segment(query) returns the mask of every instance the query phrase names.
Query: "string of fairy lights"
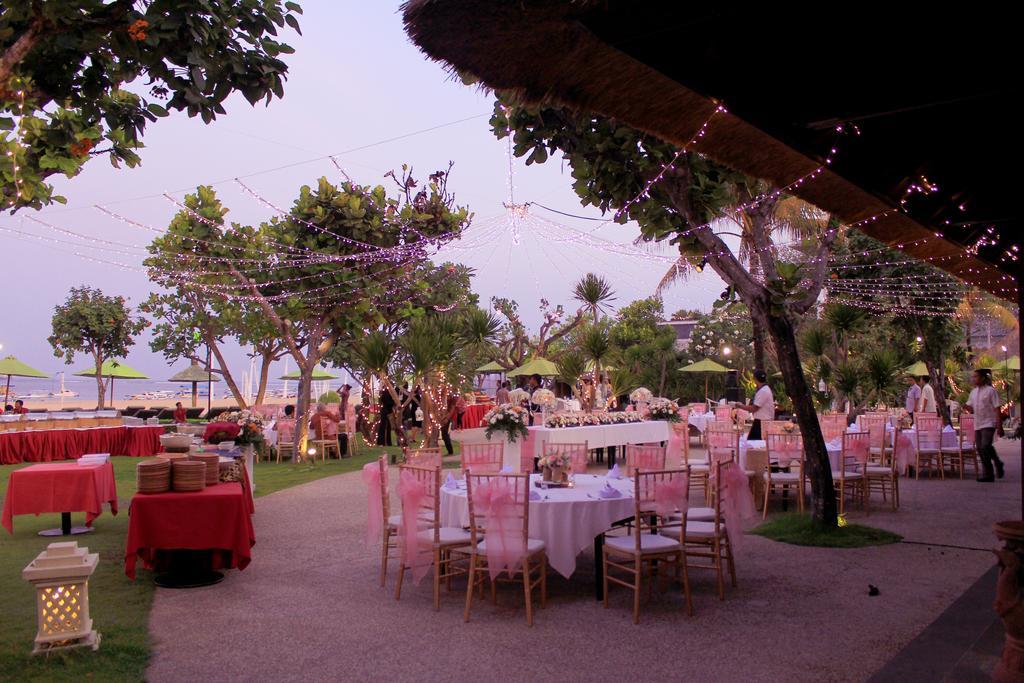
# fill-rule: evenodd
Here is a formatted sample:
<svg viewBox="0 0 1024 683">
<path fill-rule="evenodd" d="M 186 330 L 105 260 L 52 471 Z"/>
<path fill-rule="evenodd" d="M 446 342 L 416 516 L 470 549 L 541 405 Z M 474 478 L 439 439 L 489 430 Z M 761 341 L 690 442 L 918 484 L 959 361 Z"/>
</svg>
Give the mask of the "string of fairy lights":
<svg viewBox="0 0 1024 683">
<path fill-rule="evenodd" d="M 85 260 L 148 274 L 157 281 L 175 279 L 214 296 L 243 301 L 262 299 L 276 301 L 300 294 L 338 300 L 338 285 L 332 282 L 321 287 L 290 289 L 291 285 L 333 276 L 330 270 L 271 278 L 268 286 L 262 281 L 276 272 L 335 266 L 365 272 L 349 280 L 357 284 L 410 266 L 413 262 L 449 251 L 465 253 L 491 247 L 488 263 L 497 249 L 494 240 L 507 230 L 514 247 L 520 243 L 523 229 L 556 245 L 593 249 L 599 253 L 670 266 L 679 262 L 677 254 L 668 254 L 646 242 L 625 244 L 596 236 L 597 230 L 628 215 L 630 209 L 648 198 L 665 175 L 697 147 L 716 118 L 729 112 L 718 104 L 693 136 L 645 182 L 641 190 L 610 217 L 587 231 L 545 219 L 531 212 L 529 203 L 515 203 L 511 139 L 509 135 L 508 202 L 503 215 L 475 223 L 461 233 L 449 232 L 427 238 L 410 224 L 396 225 L 395 244 L 388 246 L 373 245 L 336 232 L 283 209 L 236 176 L 230 180 L 245 195 L 278 218 L 297 223 L 326 239 L 343 243 L 351 253 L 328 254 L 309 247 L 281 243 L 263 234 L 259 236 L 264 253 L 250 256 L 251 245 L 172 233 L 182 243 L 194 246 L 179 253 L 160 253 L 170 261 L 169 268 L 152 265 L 147 268 L 103 257 L 113 254 L 136 259 L 149 253 L 149 247 L 87 235 L 29 215 L 26 219 L 63 237 L 54 238 L 0 225 L 0 230 L 17 238 L 56 244 Z M 871 260 L 875 255 L 943 239 L 942 233 L 837 257 L 804 257 L 806 264 L 827 259 L 834 278 L 826 284 L 830 300 L 897 314 L 949 315 L 949 300 L 971 291 L 967 284 L 913 277 L 856 277 L 852 271 L 928 262 L 941 266 L 1003 244 L 997 228 L 989 225 L 975 242 L 958 253 L 918 258 Z M 778 199 L 821 176 L 840 151 L 839 137 L 861 133 L 853 124 L 840 124 L 835 129 L 837 140 L 819 165 L 785 186 L 767 191 L 730 210 L 731 218 L 768 200 Z M 908 186 L 897 208 L 886 209 L 866 218 L 830 230 L 844 230 L 861 227 L 898 212 L 910 214 L 912 196 L 938 193 L 938 184 L 924 177 Z M 182 214 L 223 234 L 228 231 L 223 222 L 205 217 L 169 193 L 160 194 Z M 154 227 L 97 204 L 93 207 L 113 221 L 160 236 L 172 235 L 168 230 Z M 242 275 L 260 275 L 257 287 L 270 286 L 274 293 L 245 293 L 255 285 L 245 282 L 208 282 L 204 278 L 227 275 L 223 267 Z M 991 276 L 995 268 L 969 266 L 957 273 L 967 282 L 980 275 Z M 1013 277 L 999 272 L 1003 295 L 1017 292 Z M 1018 260 L 1018 245 L 1009 245 L 1000 256 L 1000 263 Z M 704 229 L 714 229 L 715 221 L 677 231 L 676 236 L 687 236 Z M 10 148 L 16 193 L 20 191 L 16 153 Z M 347 286 L 344 293 L 356 301 L 362 295 L 362 288 Z M 346 180 L 351 180 L 333 154 L 327 157 Z M 402 287 L 385 287 L 385 296 L 400 295 Z M 196 269 L 196 264 L 207 263 L 222 269 Z M 386 270 L 373 272 L 363 267 L 383 265 Z M 205 247 L 216 248 L 218 255 L 199 252 Z M 102 251 L 104 256 L 88 254 L 79 249 Z M 782 244 L 750 249 L 777 250 Z M 558 262 L 541 251 L 555 269 Z M 725 250 L 705 256 L 726 256 Z M 23 110 L 24 93 L 17 93 Z M 839 271 L 851 274 L 838 278 Z"/>
</svg>

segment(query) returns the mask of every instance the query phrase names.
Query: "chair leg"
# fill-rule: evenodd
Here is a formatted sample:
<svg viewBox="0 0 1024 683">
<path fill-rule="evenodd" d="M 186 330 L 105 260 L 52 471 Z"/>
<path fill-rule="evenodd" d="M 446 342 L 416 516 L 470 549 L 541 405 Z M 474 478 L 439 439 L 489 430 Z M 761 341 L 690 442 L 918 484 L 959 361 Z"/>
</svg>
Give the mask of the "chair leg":
<svg viewBox="0 0 1024 683">
<path fill-rule="evenodd" d="M 380 578 L 380 586 L 384 587 L 386 583 L 387 564 L 389 555 L 389 540 L 391 535 L 390 530 L 386 528 L 383 535 L 382 554 Z"/>
<path fill-rule="evenodd" d="M 405 571 L 406 567 L 403 559 L 400 563 L 399 573 L 396 584 L 395 599 L 398 600 L 400 599 L 401 590 Z"/>
<path fill-rule="evenodd" d="M 468 572 L 468 577 L 467 590 L 464 613 L 464 622 L 469 622 L 471 607 L 472 606 L 473 594 L 476 588 L 476 553 L 470 555 L 470 562 Z"/>
<path fill-rule="evenodd" d="M 733 588 L 737 588 L 737 581 L 735 567 L 734 558 L 730 542 L 726 539 L 725 545 L 726 553 L 726 559 L 730 576 L 731 584 Z"/>
<path fill-rule="evenodd" d="M 522 571 L 527 623 L 528 622 L 529 627 L 533 625 L 532 596 L 529 558 L 525 556 L 523 563 Z"/>
<path fill-rule="evenodd" d="M 687 559 L 684 546 L 680 553 L 679 562 L 681 566 L 683 588 L 684 592 L 684 597 L 688 616 L 693 616 L 692 597 L 688 573 Z"/>
<path fill-rule="evenodd" d="M 442 552 L 440 548 L 435 548 L 433 562 L 433 587 L 434 607 L 435 611 L 440 611 L 440 590 L 442 558 Z"/>
<path fill-rule="evenodd" d="M 547 589 L 547 584 L 546 577 L 547 579 L 546 565 L 547 567 L 546 553 L 542 553 L 540 558 L 541 586 L 541 593 L 540 606 L 542 610 L 546 607 Z"/>
<path fill-rule="evenodd" d="M 763 500 L 763 512 L 762 519 L 765 520 L 767 516 L 768 505 L 769 503 L 769 497 L 771 488 L 770 481 L 765 485 L 765 490 Z"/>
<path fill-rule="evenodd" d="M 605 609 L 607 609 L 609 604 L 608 597 L 609 586 L 608 575 L 609 568 L 608 565 L 608 556 L 607 549 L 603 548 L 602 558 L 600 560 L 603 564 L 603 570 L 602 574 L 603 580 L 603 604 Z"/>
<path fill-rule="evenodd" d="M 720 600 L 724 600 L 724 580 L 722 562 L 722 547 L 720 538 L 713 541 L 712 547 L 714 555 L 714 563 L 717 579 L 717 587 L 719 598 Z"/>
<path fill-rule="evenodd" d="M 633 590 L 634 594 L 633 607 L 633 622 L 636 626 L 639 622 L 640 596 L 642 564 L 640 555 L 636 555 L 634 561 L 634 568 L 635 572 Z"/>
</svg>

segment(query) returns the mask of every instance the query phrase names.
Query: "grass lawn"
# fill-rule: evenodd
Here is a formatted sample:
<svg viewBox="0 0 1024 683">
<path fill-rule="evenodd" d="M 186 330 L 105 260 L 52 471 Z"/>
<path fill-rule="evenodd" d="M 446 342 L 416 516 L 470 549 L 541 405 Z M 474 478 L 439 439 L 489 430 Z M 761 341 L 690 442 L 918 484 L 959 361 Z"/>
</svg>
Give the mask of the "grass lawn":
<svg viewBox="0 0 1024 683">
<path fill-rule="evenodd" d="M 823 531 L 813 526 L 809 515 L 790 514 L 775 518 L 757 527 L 750 532 L 776 541 L 795 545 L 834 548 L 850 548 L 897 543 L 902 540 L 902 536 L 885 530 L 850 523 L 833 530 Z"/>
<path fill-rule="evenodd" d="M 95 628 L 102 636 L 99 652 L 84 650 L 59 653 L 45 657 L 30 655 L 36 628 L 34 590 L 21 577 L 21 571 L 48 543 L 63 539 L 37 536 L 39 530 L 59 526 L 59 514 L 15 517 L 13 537 L 0 528 L 0 681 L 41 681 L 64 680 L 138 681 L 143 679 L 150 654 L 148 619 L 154 591 L 152 572 L 139 567 L 136 581 L 129 580 L 123 573 L 123 556 L 128 520 L 128 503 L 135 491 L 135 458 L 114 457 L 113 462 L 121 512 L 115 517 L 106 510 L 94 523 L 95 531 L 72 539 L 100 555 L 100 562 L 90 581 L 90 610 Z M 257 497 L 321 478 L 357 470 L 380 454 L 383 449 L 362 447 L 358 456 L 311 466 L 262 462 L 257 465 L 255 475 Z M 6 494 L 9 472 L 29 464 L 0 466 L 0 500 Z M 255 560 L 259 557 L 259 527 L 257 514 Z M 75 513 L 74 524 L 84 524 L 84 513 Z M 384 449 L 397 453 L 397 448 Z"/>
</svg>

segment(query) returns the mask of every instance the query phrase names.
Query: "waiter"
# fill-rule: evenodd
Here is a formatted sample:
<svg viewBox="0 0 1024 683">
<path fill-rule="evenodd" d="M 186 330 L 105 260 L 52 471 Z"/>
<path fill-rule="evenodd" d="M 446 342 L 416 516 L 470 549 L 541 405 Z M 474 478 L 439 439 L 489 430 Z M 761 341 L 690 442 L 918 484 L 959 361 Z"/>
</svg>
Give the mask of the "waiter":
<svg viewBox="0 0 1024 683">
<path fill-rule="evenodd" d="M 770 388 L 767 384 L 767 375 L 765 371 L 759 369 L 754 371 L 753 376 L 757 384 L 751 405 L 735 403 L 734 408 L 745 410 L 751 413 L 753 420 L 747 439 L 755 441 L 762 440 L 762 420 L 774 420 L 775 414 L 774 396 Z"/>
</svg>

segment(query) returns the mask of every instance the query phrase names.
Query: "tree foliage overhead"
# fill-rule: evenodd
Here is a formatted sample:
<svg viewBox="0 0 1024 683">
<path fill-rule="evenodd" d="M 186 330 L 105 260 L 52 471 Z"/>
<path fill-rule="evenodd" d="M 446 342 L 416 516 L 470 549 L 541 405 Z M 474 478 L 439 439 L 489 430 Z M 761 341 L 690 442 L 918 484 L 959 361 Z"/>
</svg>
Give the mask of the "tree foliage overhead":
<svg viewBox="0 0 1024 683">
<path fill-rule="evenodd" d="M 274 0 L 4 0 L 0 14 L 0 208 L 40 207 L 60 199 L 46 179 L 57 172 L 73 178 L 90 158 L 106 155 L 114 166 L 140 164 L 139 150 L 146 125 L 171 111 L 183 111 L 208 123 L 225 112 L 224 101 L 238 91 L 252 104 L 282 97 L 287 66 L 279 57 L 294 51 L 277 36 L 286 26 L 298 31 L 299 4 Z"/>
</svg>

